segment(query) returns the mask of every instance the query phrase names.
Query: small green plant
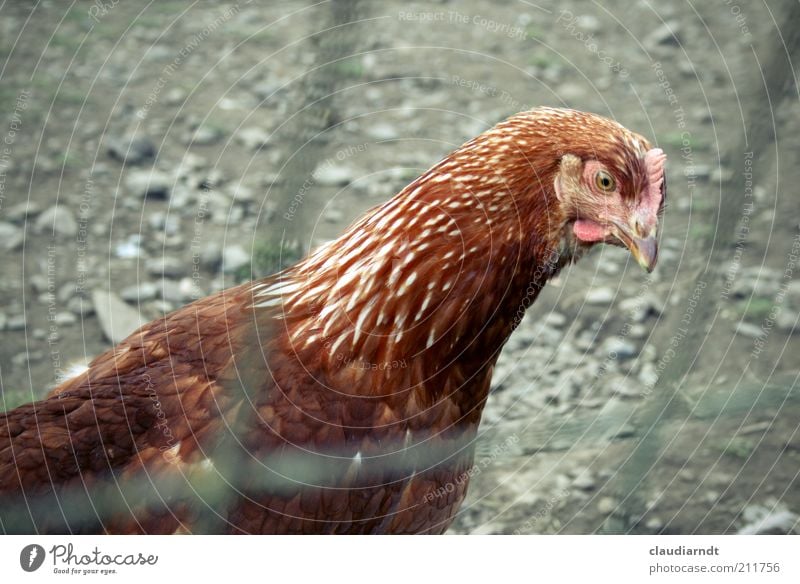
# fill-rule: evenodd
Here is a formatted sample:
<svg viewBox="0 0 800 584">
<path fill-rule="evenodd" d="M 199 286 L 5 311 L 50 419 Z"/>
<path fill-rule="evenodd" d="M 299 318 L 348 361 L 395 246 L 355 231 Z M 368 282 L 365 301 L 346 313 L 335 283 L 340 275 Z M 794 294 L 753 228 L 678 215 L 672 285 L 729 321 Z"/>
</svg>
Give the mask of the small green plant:
<svg viewBox="0 0 800 584">
<path fill-rule="evenodd" d="M 237 281 L 241 282 L 264 277 L 280 271 L 296 263 L 303 255 L 300 245 L 276 242 L 265 240 L 256 243 L 253 250 L 252 262 L 241 267 L 234 275 Z"/>
<path fill-rule="evenodd" d="M 362 77 L 364 73 L 363 66 L 359 58 L 348 58 L 335 62 L 333 65 L 334 70 L 339 77 L 347 79 L 358 79 Z"/>
<path fill-rule="evenodd" d="M 722 445 L 722 450 L 724 455 L 743 460 L 747 459 L 754 453 L 757 443 L 753 439 L 742 437 L 733 437 L 726 443 Z"/>
<path fill-rule="evenodd" d="M 748 319 L 758 321 L 764 320 L 769 314 L 773 307 L 773 302 L 767 298 L 754 297 L 747 301 L 741 303 L 740 308 L 741 313 Z"/>
</svg>

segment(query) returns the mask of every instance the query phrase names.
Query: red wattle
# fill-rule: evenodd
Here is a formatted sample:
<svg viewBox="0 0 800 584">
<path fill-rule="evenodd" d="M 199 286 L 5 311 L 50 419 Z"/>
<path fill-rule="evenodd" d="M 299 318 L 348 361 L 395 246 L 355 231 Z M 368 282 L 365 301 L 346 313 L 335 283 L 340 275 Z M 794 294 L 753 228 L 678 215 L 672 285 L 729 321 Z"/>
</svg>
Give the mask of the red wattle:
<svg viewBox="0 0 800 584">
<path fill-rule="evenodd" d="M 606 229 L 598 223 L 590 220 L 576 220 L 573 227 L 573 230 L 577 238 L 585 242 L 596 242 L 604 240 L 606 236 Z"/>
</svg>

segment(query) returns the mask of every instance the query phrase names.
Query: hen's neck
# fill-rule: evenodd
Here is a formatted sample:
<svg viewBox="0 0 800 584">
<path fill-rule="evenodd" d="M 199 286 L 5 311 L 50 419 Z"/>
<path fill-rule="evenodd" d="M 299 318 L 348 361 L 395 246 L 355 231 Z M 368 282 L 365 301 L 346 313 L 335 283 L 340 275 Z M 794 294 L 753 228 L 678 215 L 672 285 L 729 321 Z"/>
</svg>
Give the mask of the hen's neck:
<svg viewBox="0 0 800 584">
<path fill-rule="evenodd" d="M 562 232 L 566 220 L 543 188 L 507 172 L 505 168 L 487 169 L 477 156 L 459 156 L 470 144 L 421 176 L 390 201 L 368 213 L 337 240 L 327 244 L 257 294 L 256 306 L 280 307 L 291 347 L 297 354 L 319 354 L 322 366 L 333 368 L 355 365 L 364 369 L 390 370 L 393 364 L 423 363 L 424 375 L 431 375 L 457 361 L 468 361 L 480 368 L 479 360 L 494 357 L 548 278 L 570 260 L 570 252 L 563 247 Z"/>
</svg>

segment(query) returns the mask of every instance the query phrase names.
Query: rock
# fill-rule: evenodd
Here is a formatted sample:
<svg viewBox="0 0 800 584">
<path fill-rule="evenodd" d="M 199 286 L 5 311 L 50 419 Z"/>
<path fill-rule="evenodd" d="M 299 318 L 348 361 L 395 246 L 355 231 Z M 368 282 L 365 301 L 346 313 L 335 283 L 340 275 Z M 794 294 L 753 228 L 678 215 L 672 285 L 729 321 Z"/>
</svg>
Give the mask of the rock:
<svg viewBox="0 0 800 584">
<path fill-rule="evenodd" d="M 13 315 L 9 317 L 6 323 L 6 329 L 10 331 L 15 331 L 22 330 L 26 328 L 26 320 L 24 314 L 19 314 L 17 315 Z"/>
<path fill-rule="evenodd" d="M 574 102 L 585 98 L 585 92 L 584 87 L 577 83 L 571 82 L 560 84 L 556 89 L 556 94 L 558 98 L 566 102 Z"/>
<path fill-rule="evenodd" d="M 797 515 L 787 510 L 773 510 L 759 513 L 758 514 L 758 519 L 753 520 L 741 528 L 737 533 L 745 535 L 759 535 L 763 534 L 786 535 L 795 533 L 798 528 L 798 523 L 799 519 Z"/>
<path fill-rule="evenodd" d="M 396 139 L 399 135 L 396 129 L 391 125 L 387 123 L 379 123 L 369 127 L 366 132 L 368 136 L 378 141 L 383 141 Z"/>
<path fill-rule="evenodd" d="M 42 360 L 44 356 L 41 351 L 32 351 L 26 352 L 19 353 L 11 357 L 11 363 L 16 367 L 20 367 L 28 365 L 29 363 L 33 363 L 38 362 Z"/>
<path fill-rule="evenodd" d="M 56 294 L 56 297 L 59 302 L 63 304 L 67 303 L 78 291 L 77 283 L 71 282 L 66 282 L 60 286 Z"/>
<path fill-rule="evenodd" d="M 38 215 L 42 210 L 40 205 L 32 201 L 28 201 L 13 205 L 5 211 L 4 215 L 7 220 L 16 223 L 22 223 L 28 218 Z"/>
<path fill-rule="evenodd" d="M 563 327 L 567 322 L 567 317 L 560 313 L 556 312 L 549 312 L 545 317 L 544 321 L 546 326 L 550 327 L 559 328 Z"/>
<path fill-rule="evenodd" d="M 55 314 L 54 319 L 55 324 L 59 326 L 69 326 L 76 323 L 77 319 L 76 315 L 70 312 L 59 312 Z"/>
<path fill-rule="evenodd" d="M 78 316 L 85 317 L 90 316 L 95 313 L 95 310 L 93 304 L 90 299 L 77 296 L 69 300 L 66 307 L 69 311 Z"/>
<path fill-rule="evenodd" d="M 94 289 L 91 296 L 103 333 L 108 340 L 115 344 L 120 342 L 140 327 L 147 322 L 138 311 L 128 305 L 115 294 L 101 289 Z"/>
<path fill-rule="evenodd" d="M 252 150 L 256 150 L 267 146 L 270 140 L 269 134 L 264 130 L 257 127 L 250 127 L 240 130 L 236 135 L 236 140 L 247 148 Z"/>
<path fill-rule="evenodd" d="M 164 212 L 159 211 L 152 214 L 148 219 L 148 223 L 153 230 L 161 232 L 167 235 L 174 235 L 180 232 L 180 218 L 173 212 L 172 214 L 168 215 Z"/>
<path fill-rule="evenodd" d="M 761 326 L 745 322 L 738 322 L 736 325 L 736 333 L 745 337 L 753 339 L 757 339 L 763 336 L 766 333 L 762 330 Z"/>
<path fill-rule="evenodd" d="M 670 20 L 658 27 L 645 37 L 643 42 L 644 46 L 651 49 L 663 46 L 676 46 L 680 45 L 682 38 L 682 29 L 680 23 L 675 20 Z"/>
<path fill-rule="evenodd" d="M 598 512 L 604 515 L 607 515 L 613 512 L 617 507 L 617 501 L 610 497 L 602 497 L 597 504 L 597 508 Z"/>
<path fill-rule="evenodd" d="M 143 252 L 141 245 L 141 236 L 138 234 L 133 234 L 118 244 L 114 248 L 114 253 L 116 257 L 124 259 L 137 258 L 141 256 Z"/>
<path fill-rule="evenodd" d="M 219 141 L 223 134 L 219 129 L 206 125 L 201 125 L 192 132 L 188 134 L 185 141 L 187 145 L 211 145 Z"/>
<path fill-rule="evenodd" d="M 182 89 L 178 88 L 174 88 L 165 93 L 165 103 L 168 105 L 179 105 L 184 102 L 188 94 Z"/>
<path fill-rule="evenodd" d="M 222 260 L 222 248 L 216 241 L 207 241 L 200 251 L 199 257 L 201 266 L 209 270 L 213 271 L 217 270 Z"/>
<path fill-rule="evenodd" d="M 664 526 L 663 521 L 655 516 L 650 518 L 646 521 L 645 526 L 649 530 L 655 532 L 659 532 Z"/>
<path fill-rule="evenodd" d="M 158 291 L 156 284 L 149 282 L 142 282 L 141 284 L 125 287 L 120 292 L 120 296 L 124 301 L 137 304 L 155 299 Z"/>
<path fill-rule="evenodd" d="M 50 284 L 47 276 L 43 274 L 34 274 L 29 278 L 28 282 L 32 289 L 38 294 L 42 294 L 48 291 Z"/>
<path fill-rule="evenodd" d="M 590 491 L 596 489 L 596 482 L 593 476 L 589 472 L 585 472 L 580 474 L 572 481 L 571 486 L 582 491 Z"/>
<path fill-rule="evenodd" d="M 162 300 L 174 304 L 179 304 L 183 303 L 185 299 L 182 291 L 179 282 L 174 280 L 164 279 L 157 285 L 158 292 Z"/>
<path fill-rule="evenodd" d="M 713 169 L 710 174 L 709 180 L 712 182 L 725 182 L 730 180 L 734 175 L 734 171 L 726 167 L 720 166 Z"/>
<path fill-rule="evenodd" d="M 218 188 L 226 181 L 226 177 L 222 169 L 217 167 L 200 176 L 196 183 L 197 188 L 201 189 L 208 192 Z"/>
<path fill-rule="evenodd" d="M 282 88 L 283 83 L 277 80 L 267 79 L 269 80 L 263 80 L 253 85 L 252 90 L 253 94 L 261 101 L 268 100 L 267 105 L 274 104 L 278 102 L 280 98 L 285 97 L 286 92 L 286 88 Z"/>
<path fill-rule="evenodd" d="M 611 388 L 612 393 L 623 397 L 634 398 L 640 397 L 643 389 L 638 383 L 628 377 L 624 377 L 616 375 L 606 380 L 605 384 Z"/>
<path fill-rule="evenodd" d="M 344 213 L 339 209 L 335 207 L 328 206 L 323 214 L 324 220 L 330 223 L 341 223 L 344 219 Z"/>
<path fill-rule="evenodd" d="M 709 180 L 711 176 L 712 170 L 710 166 L 705 164 L 697 164 L 693 166 L 686 169 L 687 176 L 692 176 L 700 180 Z"/>
<path fill-rule="evenodd" d="M 136 170 L 130 172 L 126 178 L 126 186 L 131 193 L 141 198 L 149 198 L 165 200 L 169 198 L 173 181 L 166 173 L 156 170 Z"/>
<path fill-rule="evenodd" d="M 35 223 L 34 229 L 36 233 L 51 233 L 58 237 L 68 238 L 73 237 L 77 234 L 78 226 L 75 218 L 73 214 L 68 208 L 63 205 L 57 205 L 47 209 L 39 215 Z"/>
<path fill-rule="evenodd" d="M 585 14 L 575 17 L 575 24 L 581 29 L 589 33 L 598 33 L 601 29 L 601 21 L 596 17 L 589 14 Z"/>
<path fill-rule="evenodd" d="M 611 337 L 604 341 L 601 346 L 602 352 L 608 355 L 612 358 L 628 359 L 636 356 L 639 352 L 636 346 L 632 343 L 620 337 Z"/>
<path fill-rule="evenodd" d="M 156 153 L 156 146 L 149 138 L 142 136 L 129 136 L 125 137 L 109 137 L 106 141 L 106 146 L 108 154 L 113 158 L 124 163 L 132 165 L 141 164 L 154 158 Z"/>
<path fill-rule="evenodd" d="M 195 285 L 193 279 L 188 278 L 183 278 L 179 281 L 164 279 L 156 286 L 161 299 L 174 305 L 180 305 L 203 296 L 202 291 Z"/>
<path fill-rule="evenodd" d="M 778 314 L 775 322 L 778 329 L 783 332 L 789 334 L 797 334 L 800 330 L 800 324 L 798 324 L 797 316 L 797 312 L 791 312 L 785 309 Z"/>
<path fill-rule="evenodd" d="M 250 264 L 251 260 L 250 254 L 240 245 L 232 245 L 224 248 L 222 255 L 222 269 L 224 273 L 233 273 Z"/>
<path fill-rule="evenodd" d="M 629 317 L 632 322 L 639 323 L 643 322 L 650 317 L 657 317 L 663 312 L 664 304 L 655 294 L 646 293 L 639 296 L 628 298 L 619 303 L 619 309 Z"/>
<path fill-rule="evenodd" d="M 169 278 L 178 278 L 186 275 L 187 271 L 186 264 L 179 259 L 171 256 L 163 256 L 156 258 L 152 258 L 145 263 L 145 268 L 148 273 L 153 276 Z"/>
<path fill-rule="evenodd" d="M 654 387 L 659 378 L 655 364 L 651 363 L 645 363 L 641 368 L 638 377 L 639 381 L 647 388 Z"/>
<path fill-rule="evenodd" d="M 594 288 L 590 289 L 585 298 L 586 304 L 593 305 L 607 305 L 613 302 L 615 298 L 615 292 L 612 288 L 606 287 L 602 287 L 598 288 Z"/>
<path fill-rule="evenodd" d="M 240 183 L 229 189 L 229 196 L 235 203 L 246 204 L 252 203 L 256 201 L 256 194 L 253 188 L 247 186 Z"/>
<path fill-rule="evenodd" d="M 337 165 L 330 163 L 324 163 L 316 168 L 313 173 L 313 177 L 317 183 L 323 186 L 344 186 L 352 182 L 354 175 L 353 170 L 347 166 Z"/>
<path fill-rule="evenodd" d="M 22 229 L 11 223 L 3 221 L 0 221 L 0 244 L 5 251 L 12 251 L 21 247 L 24 236 Z"/>
<path fill-rule="evenodd" d="M 7 318 L 5 314 L 5 313 L 0 312 L 0 331 L 4 330 L 6 328 L 7 324 Z"/>
</svg>

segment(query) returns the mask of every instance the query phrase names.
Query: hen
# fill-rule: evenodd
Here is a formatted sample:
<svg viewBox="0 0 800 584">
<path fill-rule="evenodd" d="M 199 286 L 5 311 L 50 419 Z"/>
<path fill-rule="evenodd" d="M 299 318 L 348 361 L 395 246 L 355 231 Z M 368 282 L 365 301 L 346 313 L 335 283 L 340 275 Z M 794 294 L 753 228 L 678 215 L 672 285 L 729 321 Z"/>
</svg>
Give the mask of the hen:
<svg viewBox="0 0 800 584">
<path fill-rule="evenodd" d="M 465 496 L 473 460 L 474 440 L 489 391 L 493 367 L 501 348 L 549 278 L 599 242 L 625 246 L 648 272 L 656 264 L 658 223 L 665 196 L 664 154 L 642 137 L 603 117 L 565 109 L 538 108 L 509 118 L 457 149 L 384 204 L 370 211 L 341 236 L 282 273 L 207 297 L 146 325 L 117 346 L 96 358 L 86 372 L 61 384 L 49 398 L 0 414 L 0 525 L 5 532 L 213 533 L 442 533 L 448 528 Z"/>
</svg>

